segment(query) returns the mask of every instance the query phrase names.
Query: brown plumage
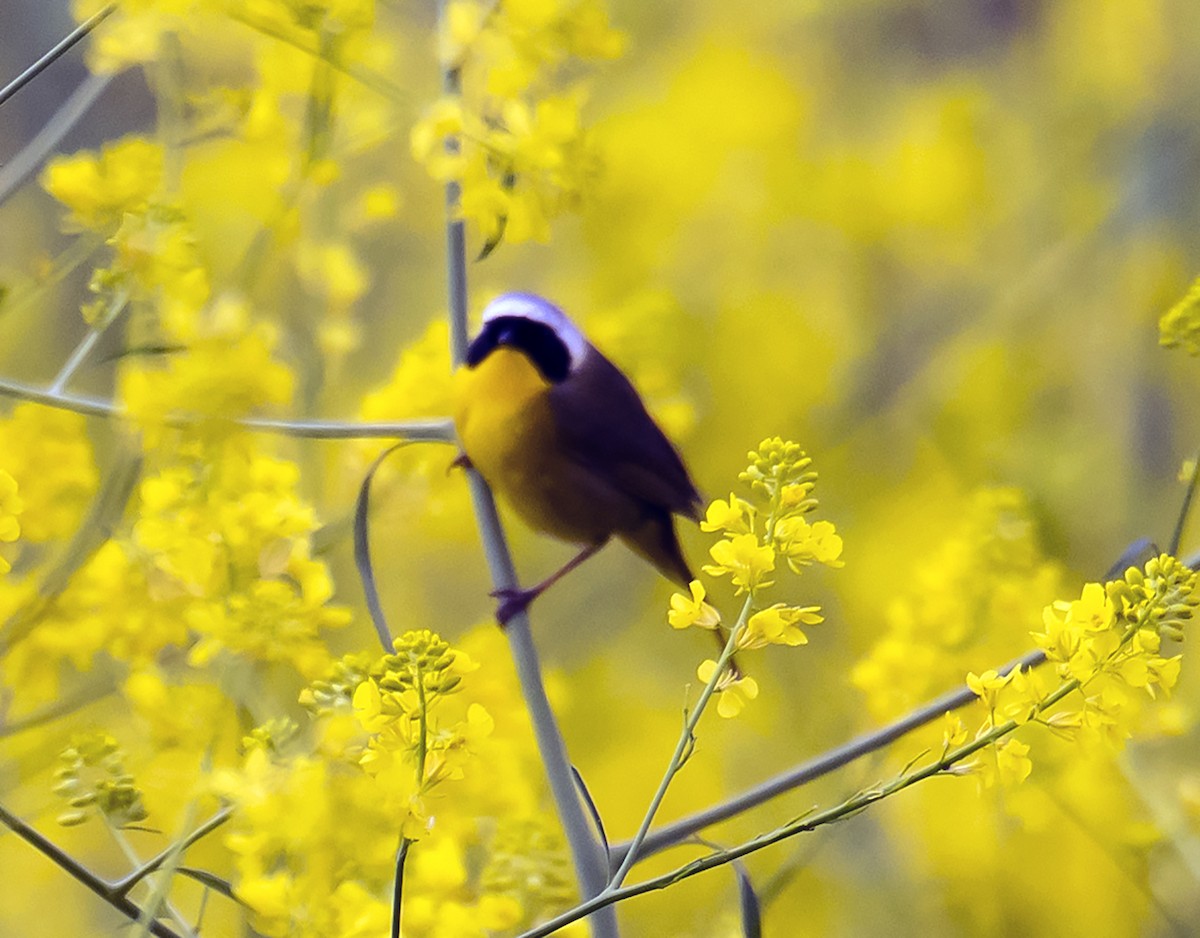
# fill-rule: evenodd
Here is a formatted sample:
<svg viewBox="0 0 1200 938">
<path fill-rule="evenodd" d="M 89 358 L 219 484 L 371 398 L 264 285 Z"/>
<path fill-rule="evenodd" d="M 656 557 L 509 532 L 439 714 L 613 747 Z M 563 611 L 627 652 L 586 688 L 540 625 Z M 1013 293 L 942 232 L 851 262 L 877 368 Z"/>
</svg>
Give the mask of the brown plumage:
<svg viewBox="0 0 1200 938">
<path fill-rule="evenodd" d="M 673 515 L 698 518 L 702 501 L 678 453 L 647 412 L 639 396 L 625 375 L 589 342 L 560 310 L 538 296 L 510 293 L 495 300 L 484 312 L 484 327 L 470 345 L 465 369 L 460 371 L 455 422 L 466 457 L 531 527 L 584 547 L 579 556 L 533 589 L 505 591 L 497 616 L 503 622 L 615 536 L 673 581 L 686 587 L 692 577 L 674 527 Z"/>
</svg>

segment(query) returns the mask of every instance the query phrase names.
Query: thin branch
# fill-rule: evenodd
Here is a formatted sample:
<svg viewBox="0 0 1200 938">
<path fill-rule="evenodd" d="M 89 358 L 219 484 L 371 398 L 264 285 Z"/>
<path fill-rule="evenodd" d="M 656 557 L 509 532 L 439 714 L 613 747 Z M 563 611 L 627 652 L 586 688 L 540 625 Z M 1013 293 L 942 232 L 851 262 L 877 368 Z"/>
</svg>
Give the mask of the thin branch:
<svg viewBox="0 0 1200 938">
<path fill-rule="evenodd" d="M 301 438 L 326 439 L 398 438 L 434 442 L 452 442 L 454 438 L 452 421 L 444 418 L 391 422 L 365 422 L 322 420 L 296 420 L 265 418 L 243 418 L 232 422 L 244 429 Z M 112 400 L 62 391 L 55 393 L 50 389 L 8 379 L 0 379 L 0 396 L 7 396 L 85 415 L 106 418 L 122 418 L 126 416 L 126 409 Z M 167 418 L 167 425 L 174 427 L 186 427 L 205 419 L 197 415 L 179 414 Z"/>
<path fill-rule="evenodd" d="M 83 338 L 78 344 L 60 370 L 48 390 L 51 395 L 59 395 L 64 391 L 66 386 L 94 348 L 106 330 L 125 308 L 129 301 L 129 292 L 126 288 L 114 295 L 102 313 L 89 327 Z"/>
<path fill-rule="evenodd" d="M 184 938 L 198 938 L 195 931 L 166 895 L 172 871 L 168 870 L 161 883 L 157 883 L 141 913 L 140 923 L 144 926 L 158 917 L 157 910 L 161 907 L 180 930 Z M 114 826 L 106 815 L 105 820 L 111 835 L 126 858 L 136 868 L 140 868 L 143 862 L 120 827 Z M 173 858 L 178 861 L 178 851 Z"/>
<path fill-rule="evenodd" d="M 116 9 L 116 3 L 110 3 L 98 11 L 77 27 L 0 91 L 0 107 L 4 104 L 26 85 L 88 34 Z"/>
<path fill-rule="evenodd" d="M 945 773 L 957 764 L 1008 735 L 1020 725 L 1014 720 L 1009 720 L 946 753 L 923 768 L 907 770 L 899 777 L 884 785 L 863 790 L 837 805 L 818 812 L 802 816 L 730 849 L 715 851 L 697 860 L 658 876 L 629 887 L 611 888 L 550 920 L 521 934 L 518 938 L 543 938 L 597 910 L 635 896 L 668 887 L 705 871 L 725 865 L 784 840 L 851 817 L 877 802 L 892 796 L 924 780 Z M 1035 712 L 1041 714 L 1081 687 L 1082 681 L 1077 678 L 1065 682 L 1036 705 Z M 1122 646 L 1139 626 L 1135 625 L 1126 631 Z"/>
<path fill-rule="evenodd" d="M 339 57 L 329 55 L 322 49 L 305 42 L 299 35 L 282 30 L 269 23 L 259 20 L 235 7 L 229 11 L 230 18 L 255 31 L 291 46 L 314 57 L 392 102 L 403 103 L 408 99 L 403 88 L 393 83 L 387 76 L 358 63 L 342 61 Z"/>
<path fill-rule="evenodd" d="M 67 134 L 91 107 L 113 80 L 113 75 L 89 74 L 59 107 L 43 127 L 10 159 L 0 169 L 0 204 L 6 201 L 42 164 Z"/>
<path fill-rule="evenodd" d="M 397 853 L 393 891 L 393 902 L 390 938 L 401 938 L 401 919 L 403 896 L 403 884 L 406 861 L 409 849 L 414 841 L 404 836 Z"/>
<path fill-rule="evenodd" d="M 1173 556 L 1177 554 L 1184 531 L 1189 512 L 1200 480 L 1200 453 L 1197 453 L 1193 459 L 1192 469 L 1167 551 Z"/>
<path fill-rule="evenodd" d="M 81 865 L 78 861 L 0 805 L 0 822 L 15 834 L 99 897 L 133 922 L 139 921 L 143 911 L 123 893 Z M 148 931 L 157 938 L 182 938 L 179 934 L 162 922 L 152 921 L 147 924 Z"/>
<path fill-rule="evenodd" d="M 683 841 L 704 828 L 742 813 L 831 772 L 879 749 L 920 727 L 941 718 L 944 714 L 977 700 L 977 696 L 965 686 L 941 696 L 888 725 L 857 737 L 844 744 L 796 766 L 722 803 L 680 819 L 649 833 L 639 851 L 640 859 Z M 1002 676 L 1017 667 L 1026 668 L 1036 667 L 1045 661 L 1045 654 L 1039 650 L 1030 652 L 1010 662 L 997 671 Z M 614 864 L 622 864 L 630 850 L 630 841 L 613 845 L 611 852 Z"/>
<path fill-rule="evenodd" d="M 827 774 L 862 757 L 878 750 L 915 729 L 941 718 L 946 713 L 978 699 L 965 685 L 935 699 L 884 727 L 859 736 L 844 744 L 783 772 L 722 803 L 680 819 L 650 833 L 638 853 L 643 858 L 682 841 L 708 826 L 726 820 Z M 1128 566 L 1142 566 L 1148 558 L 1158 553 L 1157 548 L 1147 539 L 1139 538 L 1128 545 L 1102 578 L 1106 581 L 1119 578 Z M 1046 660 L 1043 652 L 1035 649 L 997 669 L 1000 675 L 1006 675 L 1015 668 L 1035 668 Z M 612 845 L 610 862 L 615 870 L 623 864 L 632 844 L 627 841 Z"/>
<path fill-rule="evenodd" d="M 607 852 L 594 834 L 574 783 L 572 768 L 543 684 L 538 656 L 532 638 L 528 614 L 523 611 L 510 620 L 504 628 L 556 808 L 570 848 L 581 895 L 588 897 L 599 895 L 608 881 Z M 465 359 L 468 332 L 465 230 L 459 211 L 461 191 L 457 181 L 449 180 L 445 188 L 447 268 L 447 280 L 453 365 L 458 368 Z M 506 589 L 517 587 L 516 572 L 490 489 L 475 469 L 466 469 L 474 512 L 494 588 Z M 592 918 L 592 938 L 617 938 L 619 933 L 614 909 Z M 460 76 L 457 67 L 447 66 L 443 69 L 444 91 L 451 96 L 460 93 Z M 448 152 L 457 152 L 459 142 L 450 136 L 445 143 Z M 439 22 L 445 23 L 445 0 L 439 0 Z"/>
<path fill-rule="evenodd" d="M 650 827 L 665 796 L 670 783 L 686 762 L 688 754 L 695 743 L 695 730 L 708 703 L 730 665 L 736 645 L 749 617 L 753 601 L 753 593 L 746 598 L 736 623 L 730 632 L 724 648 L 709 679 L 684 723 L 673 755 L 637 831 L 627 847 L 609 881 L 609 888 L 619 887 L 642 852 Z"/>
<path fill-rule="evenodd" d="M 172 845 L 121 879 L 110 885 L 106 884 L 114 896 L 126 896 L 140 881 L 160 868 L 170 859 L 227 822 L 232 818 L 234 811 L 232 805 L 223 808 L 177 843 Z"/>
</svg>

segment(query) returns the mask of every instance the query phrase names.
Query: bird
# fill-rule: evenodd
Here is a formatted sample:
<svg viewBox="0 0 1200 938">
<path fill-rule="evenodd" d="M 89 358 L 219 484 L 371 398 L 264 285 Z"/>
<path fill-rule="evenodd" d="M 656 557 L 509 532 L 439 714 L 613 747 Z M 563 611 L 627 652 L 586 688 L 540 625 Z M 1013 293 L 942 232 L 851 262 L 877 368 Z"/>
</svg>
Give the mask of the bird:
<svg viewBox="0 0 1200 938">
<path fill-rule="evenodd" d="M 638 392 L 620 369 L 604 356 L 558 306 L 533 293 L 509 292 L 494 298 L 483 310 L 481 328 L 469 344 L 464 363 L 456 375 L 454 421 L 462 452 L 455 464 L 473 467 L 530 528 L 580 546 L 580 551 L 561 568 L 528 590 L 515 587 L 495 591 L 497 621 L 503 626 L 544 591 L 616 538 L 685 590 L 693 577 L 679 542 L 673 516 L 700 520 L 702 500 L 679 453 L 649 414 Z"/>
</svg>

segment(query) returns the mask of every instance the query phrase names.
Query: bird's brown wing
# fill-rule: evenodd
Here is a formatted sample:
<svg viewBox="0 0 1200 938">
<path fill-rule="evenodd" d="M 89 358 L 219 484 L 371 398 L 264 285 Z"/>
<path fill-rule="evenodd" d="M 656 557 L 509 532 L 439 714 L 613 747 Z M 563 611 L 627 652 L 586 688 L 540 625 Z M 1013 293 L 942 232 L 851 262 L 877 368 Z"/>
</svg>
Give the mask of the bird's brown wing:
<svg viewBox="0 0 1200 938">
<path fill-rule="evenodd" d="M 700 518 L 701 499 L 678 453 L 649 415 L 636 390 L 621 371 L 593 347 L 589 347 L 585 358 L 567 380 L 553 386 L 549 394 L 560 440 L 567 455 L 580 466 L 611 482 L 631 497 L 652 507 L 694 518 Z"/>
</svg>

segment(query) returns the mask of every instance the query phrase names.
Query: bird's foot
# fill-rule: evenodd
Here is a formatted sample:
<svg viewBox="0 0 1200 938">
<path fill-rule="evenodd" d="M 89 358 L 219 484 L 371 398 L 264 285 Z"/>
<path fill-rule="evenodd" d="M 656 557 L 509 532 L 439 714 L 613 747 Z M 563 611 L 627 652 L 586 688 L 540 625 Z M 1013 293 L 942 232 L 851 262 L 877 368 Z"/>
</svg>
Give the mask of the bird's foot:
<svg viewBox="0 0 1200 938">
<path fill-rule="evenodd" d="M 498 600 L 495 616 L 498 623 L 501 627 L 506 626 L 511 619 L 525 610 L 540 593 L 538 589 L 524 589 L 517 587 L 505 587 L 491 591 L 490 595 Z"/>
<path fill-rule="evenodd" d="M 452 462 L 447 467 L 446 471 L 447 475 L 455 469 L 470 469 L 474 467 L 468 455 L 464 452 L 460 452 Z"/>
</svg>

